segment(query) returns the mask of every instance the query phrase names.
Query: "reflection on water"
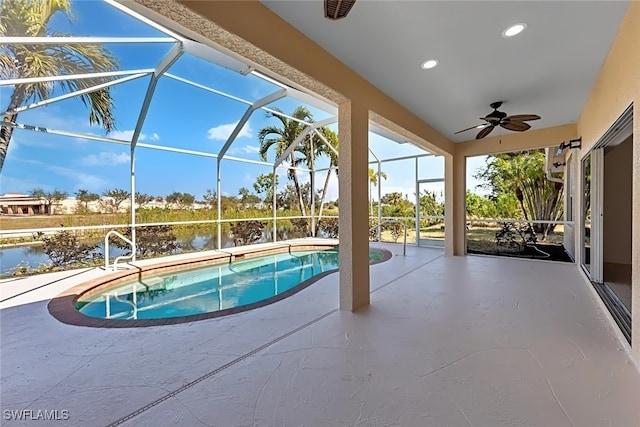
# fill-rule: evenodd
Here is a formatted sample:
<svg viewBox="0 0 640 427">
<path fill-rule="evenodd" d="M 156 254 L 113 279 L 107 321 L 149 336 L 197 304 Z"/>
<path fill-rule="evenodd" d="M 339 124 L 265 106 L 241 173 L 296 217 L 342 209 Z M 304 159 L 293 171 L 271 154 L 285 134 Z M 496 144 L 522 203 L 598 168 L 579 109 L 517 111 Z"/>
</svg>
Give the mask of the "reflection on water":
<svg viewBox="0 0 640 427">
<path fill-rule="evenodd" d="M 0 248 L 0 274 L 9 274 L 20 264 L 34 268 L 42 264 L 51 264 L 48 257 L 43 251 L 45 247 L 41 244 L 36 244 L 16 247 Z M 217 234 L 205 234 L 201 232 L 175 231 L 177 241 L 181 252 L 191 252 L 216 249 L 217 243 Z M 279 227 L 277 239 L 282 240 L 301 236 L 293 236 L 291 230 L 286 227 Z M 109 245 L 110 257 L 114 258 L 121 255 L 128 254 L 128 250 L 118 248 L 114 245 Z M 233 238 L 226 234 L 222 235 L 222 248 L 233 247 Z M 266 228 L 264 232 L 263 238 L 256 243 L 268 242 L 272 240 L 272 234 L 270 229 Z M 104 239 L 98 241 L 88 241 L 89 244 L 98 244 L 100 253 L 104 254 Z"/>
</svg>

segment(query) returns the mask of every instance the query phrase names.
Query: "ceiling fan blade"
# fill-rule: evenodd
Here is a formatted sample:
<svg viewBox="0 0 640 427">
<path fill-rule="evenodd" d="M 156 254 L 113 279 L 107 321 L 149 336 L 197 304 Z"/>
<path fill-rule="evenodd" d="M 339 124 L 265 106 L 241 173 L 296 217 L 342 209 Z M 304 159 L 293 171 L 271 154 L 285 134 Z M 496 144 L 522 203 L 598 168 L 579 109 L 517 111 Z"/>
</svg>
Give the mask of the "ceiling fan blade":
<svg viewBox="0 0 640 427">
<path fill-rule="evenodd" d="M 455 134 L 457 134 L 468 131 L 470 130 L 483 128 L 489 126 L 489 124 L 480 124 L 482 125 L 478 125 L 470 127 L 466 129 L 461 130 L 454 133 Z"/>
<path fill-rule="evenodd" d="M 476 136 L 476 139 L 481 139 L 485 137 L 490 134 L 495 127 L 494 125 L 489 125 L 491 126 L 486 127 L 479 132 Z"/>
<path fill-rule="evenodd" d="M 517 121 L 506 121 L 499 123 L 501 124 L 499 125 L 508 130 L 520 132 L 528 130 L 531 126 L 528 124 L 523 122 Z"/>
<path fill-rule="evenodd" d="M 520 121 L 518 122 L 537 120 L 541 118 L 539 115 L 531 114 L 523 114 L 521 115 L 515 115 L 509 116 L 504 119 L 504 121 Z"/>
</svg>

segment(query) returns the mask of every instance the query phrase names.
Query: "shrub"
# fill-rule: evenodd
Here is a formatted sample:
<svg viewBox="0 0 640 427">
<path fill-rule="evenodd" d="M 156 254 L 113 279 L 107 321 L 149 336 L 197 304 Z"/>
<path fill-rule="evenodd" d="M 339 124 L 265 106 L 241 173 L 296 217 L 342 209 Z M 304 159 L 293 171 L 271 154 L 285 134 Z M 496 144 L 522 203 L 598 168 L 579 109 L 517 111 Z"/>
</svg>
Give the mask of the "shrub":
<svg viewBox="0 0 640 427">
<path fill-rule="evenodd" d="M 142 258 L 172 254 L 181 248 L 177 243 L 177 239 L 173 231 L 173 227 L 169 225 L 160 225 L 158 226 L 145 226 L 136 228 L 136 245 L 137 255 Z M 119 239 L 113 242 L 119 249 L 130 249 L 129 244 Z M 119 231 L 128 238 L 131 239 L 131 228 Z"/>
<path fill-rule="evenodd" d="M 73 233 L 69 231 L 60 231 L 51 236 L 46 236 L 41 232 L 35 233 L 34 239 L 42 240 L 44 244 L 43 252 L 48 256 L 52 263 L 52 267 L 57 267 L 68 266 L 78 264 L 87 264 L 94 263 L 102 259 L 103 255 L 98 250 L 98 244 L 92 245 L 80 243 L 79 238 Z"/>
<path fill-rule="evenodd" d="M 369 227 L 368 231 L 369 241 L 377 241 L 378 239 L 378 231 L 377 224 L 378 224 L 377 220 L 375 220 L 369 219 Z M 380 230 L 382 231 L 384 226 L 381 226 Z"/>
<path fill-rule="evenodd" d="M 305 218 L 295 218 L 290 220 L 293 227 L 293 232 L 296 237 L 310 237 L 310 232 L 307 219 Z"/>
<path fill-rule="evenodd" d="M 338 218 L 322 218 L 318 224 L 318 228 L 322 235 L 329 238 L 338 238 L 339 234 L 339 222 Z"/>
<path fill-rule="evenodd" d="M 394 242 L 397 242 L 399 237 L 403 234 L 404 229 L 402 224 L 394 222 L 392 223 L 388 223 L 383 225 L 383 229 L 387 230 L 389 231 Z"/>
<path fill-rule="evenodd" d="M 231 225 L 231 231 L 234 241 L 234 246 L 240 246 L 254 243 L 262 238 L 263 234 L 264 224 L 259 221 L 251 220 L 253 221 L 244 221 L 233 223 Z"/>
</svg>

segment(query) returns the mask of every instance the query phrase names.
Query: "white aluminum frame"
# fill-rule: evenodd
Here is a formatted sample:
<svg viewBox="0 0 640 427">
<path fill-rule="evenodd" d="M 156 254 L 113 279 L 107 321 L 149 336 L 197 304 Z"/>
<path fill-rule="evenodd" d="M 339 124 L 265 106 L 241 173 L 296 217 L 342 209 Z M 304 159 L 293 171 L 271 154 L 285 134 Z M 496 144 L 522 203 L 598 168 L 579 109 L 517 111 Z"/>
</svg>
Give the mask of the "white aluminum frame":
<svg viewBox="0 0 640 427">
<path fill-rule="evenodd" d="M 111 6 L 167 35 L 162 37 L 0 37 L 0 44 L 44 44 L 48 45 L 89 43 L 96 44 L 115 44 L 174 43 L 172 47 L 154 68 L 115 71 L 107 72 L 0 80 L 0 87 L 31 83 L 53 82 L 74 79 L 117 78 L 88 88 L 64 94 L 4 112 L 2 114 L 23 112 L 148 76 L 150 79 L 131 140 L 127 140 L 27 124 L 2 121 L 1 125 L 39 132 L 130 146 L 130 191 L 131 215 L 129 227 L 132 231 L 132 241 L 135 246 L 136 215 L 135 191 L 136 187 L 135 166 L 135 152 L 137 147 L 217 159 L 216 179 L 218 216 L 216 220 L 189 222 L 194 223 L 210 222 L 218 224 L 218 249 L 221 245 L 221 223 L 243 221 L 239 219 L 221 219 L 221 160 L 236 161 L 273 167 L 274 181 L 277 168 L 293 169 L 310 173 L 312 186 L 311 215 L 312 226 L 316 223 L 314 198 L 315 172 L 338 170 L 338 165 L 320 169 L 296 167 L 285 163 L 286 159 L 306 135 L 314 135 L 338 156 L 338 152 L 318 129 L 337 122 L 337 107 L 312 95 L 289 86 L 254 69 L 236 58 L 221 52 L 208 45 L 187 38 L 168 29 L 135 11 L 114 0 L 102 0 Z M 247 109 L 220 151 L 216 153 L 138 142 L 157 84 L 161 77 L 166 77 L 247 105 Z M 304 124 L 307 128 L 273 163 L 226 155 L 228 151 L 252 113 L 259 109 Z M 171 67 L 185 52 L 244 75 L 251 74 L 280 87 L 280 89 L 256 101 L 252 102 L 168 72 Z M 333 116 L 317 122 L 306 122 L 267 106 L 287 96 L 327 112 Z M 417 166 L 419 157 L 433 156 L 427 153 L 381 160 L 369 147 L 369 152 L 373 155 L 379 174 L 383 162 L 411 159 L 415 157 Z M 400 143 L 408 143 L 372 122 L 369 130 Z M 277 217 L 276 188 L 274 184 L 273 201 L 273 240 L 276 240 L 277 220 L 289 218 Z M 77 227 L 69 229 L 101 229 L 105 226 L 91 227 Z M 378 224 L 382 220 L 380 203 L 378 202 Z M 381 198 L 382 186 L 380 182 L 378 186 L 378 201 Z M 15 234 L 12 230 L 3 233 Z M 55 231 L 59 229 L 53 228 L 46 231 Z M 132 260 L 135 261 L 135 249 Z"/>
</svg>

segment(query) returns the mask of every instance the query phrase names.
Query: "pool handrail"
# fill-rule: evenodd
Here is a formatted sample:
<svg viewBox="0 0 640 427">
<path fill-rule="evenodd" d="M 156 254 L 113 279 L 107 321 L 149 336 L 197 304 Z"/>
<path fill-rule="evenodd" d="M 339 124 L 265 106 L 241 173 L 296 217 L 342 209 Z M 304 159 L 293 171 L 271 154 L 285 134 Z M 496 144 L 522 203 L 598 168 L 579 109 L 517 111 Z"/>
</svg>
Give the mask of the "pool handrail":
<svg viewBox="0 0 640 427">
<path fill-rule="evenodd" d="M 402 225 L 404 233 L 403 242 L 403 256 L 406 256 L 407 231 L 407 229 L 406 225 L 403 221 L 390 219 L 391 220 L 386 220 L 381 222 L 375 226 L 370 228 L 368 232 L 378 229 L 378 235 L 381 236 L 381 226 L 388 223 L 397 223 Z"/>
<path fill-rule="evenodd" d="M 110 261 L 109 252 L 109 240 L 110 236 L 114 235 L 118 237 L 123 240 L 131 246 L 131 253 L 127 255 L 118 256 L 111 265 L 111 269 L 116 272 L 118 262 L 129 258 L 133 261 L 135 261 L 135 244 L 131 240 L 127 238 L 123 235 L 115 230 L 111 230 L 106 234 L 105 239 L 104 245 L 105 257 L 105 270 L 109 270 L 109 259 Z"/>
</svg>

